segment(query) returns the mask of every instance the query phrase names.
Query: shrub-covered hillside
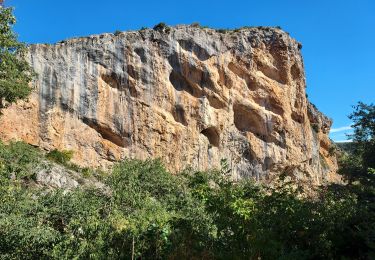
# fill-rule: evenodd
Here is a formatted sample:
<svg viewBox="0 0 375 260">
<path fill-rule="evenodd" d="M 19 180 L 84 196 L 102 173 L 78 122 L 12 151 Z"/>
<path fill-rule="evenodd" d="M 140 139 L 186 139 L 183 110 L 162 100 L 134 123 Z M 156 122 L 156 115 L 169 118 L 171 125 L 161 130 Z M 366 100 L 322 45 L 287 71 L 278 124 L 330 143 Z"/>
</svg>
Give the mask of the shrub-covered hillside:
<svg viewBox="0 0 375 260">
<path fill-rule="evenodd" d="M 302 190 L 283 180 L 273 188 L 264 188 L 247 179 L 236 184 L 228 179 L 229 170 L 224 162 L 221 170 L 208 172 L 185 171 L 176 175 L 167 172 L 159 161 L 147 161 L 127 160 L 119 163 L 108 173 L 79 168 L 69 163 L 67 153 L 52 152 L 46 157 L 63 164 L 67 174 L 80 175 L 81 180 L 93 178 L 104 185 L 79 185 L 69 191 L 38 183 L 38 173 L 46 168 L 57 169 L 40 151 L 23 143 L 12 143 L 8 145 L 0 144 L 0 259 L 129 259 L 133 258 L 156 259 L 188 259 L 192 258 L 213 259 L 273 259 L 282 258 L 286 259 L 339 258 L 343 257 L 363 259 L 374 257 L 374 186 L 326 187 L 318 191 L 319 196 L 314 198 L 302 197 Z"/>
</svg>

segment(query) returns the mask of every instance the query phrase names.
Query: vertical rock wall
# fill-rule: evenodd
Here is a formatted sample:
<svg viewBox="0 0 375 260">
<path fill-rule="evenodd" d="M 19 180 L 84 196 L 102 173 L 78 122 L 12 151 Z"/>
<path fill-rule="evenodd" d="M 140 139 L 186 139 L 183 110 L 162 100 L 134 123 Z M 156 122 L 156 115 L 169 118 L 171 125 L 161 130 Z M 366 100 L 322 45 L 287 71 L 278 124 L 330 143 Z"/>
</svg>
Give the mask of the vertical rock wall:
<svg viewBox="0 0 375 260">
<path fill-rule="evenodd" d="M 74 162 L 84 166 L 107 166 L 117 160 L 127 157 L 143 159 L 160 157 L 171 171 L 178 171 L 188 166 L 201 170 L 220 167 L 220 159 L 227 159 L 235 179 L 252 176 L 258 179 L 270 179 L 283 172 L 297 178 L 311 180 L 316 183 L 335 178 L 336 163 L 334 158 L 329 155 L 330 143 L 328 136 L 331 121 L 312 106 L 306 98 L 304 69 L 299 44 L 286 33 L 276 28 L 249 28 L 225 33 L 188 26 L 178 26 L 165 30 L 146 30 L 114 34 L 105 34 L 69 40 L 52 45 L 39 44 L 30 46 L 29 59 L 38 76 L 33 85 L 35 89 L 28 102 L 21 102 L 6 109 L 0 120 L 0 136 L 3 140 L 20 139 L 46 149 L 67 149 L 75 151 Z"/>
</svg>

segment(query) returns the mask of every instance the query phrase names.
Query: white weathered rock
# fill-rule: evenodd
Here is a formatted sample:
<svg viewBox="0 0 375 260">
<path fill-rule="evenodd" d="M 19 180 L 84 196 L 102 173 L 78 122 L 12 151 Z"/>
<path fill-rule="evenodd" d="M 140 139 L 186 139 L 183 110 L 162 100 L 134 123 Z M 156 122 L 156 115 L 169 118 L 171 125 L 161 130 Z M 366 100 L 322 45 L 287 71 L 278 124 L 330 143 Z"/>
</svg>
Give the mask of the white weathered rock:
<svg viewBox="0 0 375 260">
<path fill-rule="evenodd" d="M 58 188 L 67 190 L 71 190 L 78 187 L 79 183 L 73 178 L 70 175 L 63 167 L 58 167 L 56 166 L 54 167 L 42 169 L 36 173 L 36 183 L 37 183 L 44 186 L 52 188 Z"/>
</svg>

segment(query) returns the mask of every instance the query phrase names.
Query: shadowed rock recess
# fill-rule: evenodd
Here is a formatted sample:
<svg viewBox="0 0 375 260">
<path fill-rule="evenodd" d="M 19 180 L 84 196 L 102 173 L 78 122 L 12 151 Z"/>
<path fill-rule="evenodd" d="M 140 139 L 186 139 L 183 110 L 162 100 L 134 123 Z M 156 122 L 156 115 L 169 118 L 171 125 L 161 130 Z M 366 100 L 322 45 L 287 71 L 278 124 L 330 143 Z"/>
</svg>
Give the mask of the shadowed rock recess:
<svg viewBox="0 0 375 260">
<path fill-rule="evenodd" d="M 226 159 L 233 172 L 233 178 L 254 177 L 259 180 L 268 180 L 282 173 L 289 174 L 292 178 L 312 180 L 316 184 L 335 179 L 336 162 L 334 157 L 329 156 L 330 142 L 328 135 L 331 121 L 306 100 L 304 70 L 300 49 L 301 45 L 282 30 L 275 28 L 248 28 L 224 33 L 210 29 L 187 26 L 176 26 L 164 31 L 151 29 L 113 34 L 104 34 L 67 40 L 53 45 L 39 44 L 30 46 L 28 59 L 38 75 L 34 83 L 35 89 L 28 102 L 21 102 L 6 109 L 0 119 L 1 123 L 0 136 L 3 140 L 20 139 L 48 150 L 53 149 L 67 149 L 75 151 L 73 161 L 81 166 L 106 167 L 114 161 L 127 157 L 141 159 L 161 157 L 169 170 L 178 171 L 188 166 L 201 170 L 220 167 L 220 159 Z"/>
</svg>

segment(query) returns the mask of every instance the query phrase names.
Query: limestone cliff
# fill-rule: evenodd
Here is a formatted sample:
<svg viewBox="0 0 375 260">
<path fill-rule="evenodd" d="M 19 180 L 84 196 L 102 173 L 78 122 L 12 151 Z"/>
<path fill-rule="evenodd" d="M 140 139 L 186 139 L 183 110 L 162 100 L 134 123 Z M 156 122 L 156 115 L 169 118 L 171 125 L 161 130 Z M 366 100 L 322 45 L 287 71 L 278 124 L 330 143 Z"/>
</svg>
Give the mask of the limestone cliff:
<svg viewBox="0 0 375 260">
<path fill-rule="evenodd" d="M 332 122 L 306 100 L 304 70 L 300 49 L 301 45 L 280 29 L 274 28 L 248 28 L 227 32 L 218 31 L 190 26 L 178 26 L 170 28 L 151 29 L 113 34 L 105 34 L 68 40 L 52 45 L 41 44 L 29 46 L 29 60 L 38 76 L 34 83 L 35 89 L 28 102 L 21 102 L 6 109 L 0 119 L 0 138 L 4 140 L 19 139 L 46 149 L 67 149 L 75 151 L 74 162 L 84 166 L 106 166 L 124 157 L 139 158 L 162 158 L 169 170 L 178 171 L 189 165 L 197 169 L 219 168 L 221 159 L 227 159 L 235 178 L 253 176 L 258 179 L 269 179 L 282 171 L 298 178 L 307 178 L 317 183 L 334 178 L 336 166 L 335 158 L 329 156 L 330 141 L 327 135 Z"/>
</svg>

